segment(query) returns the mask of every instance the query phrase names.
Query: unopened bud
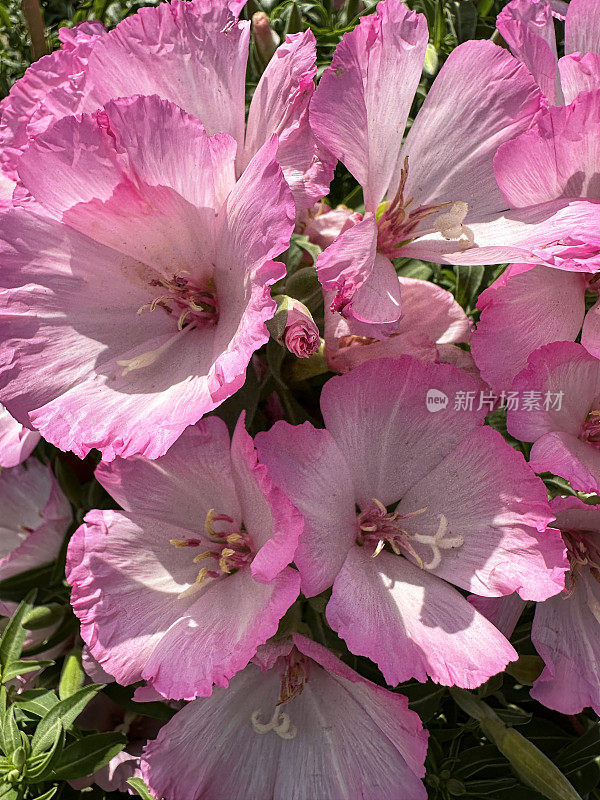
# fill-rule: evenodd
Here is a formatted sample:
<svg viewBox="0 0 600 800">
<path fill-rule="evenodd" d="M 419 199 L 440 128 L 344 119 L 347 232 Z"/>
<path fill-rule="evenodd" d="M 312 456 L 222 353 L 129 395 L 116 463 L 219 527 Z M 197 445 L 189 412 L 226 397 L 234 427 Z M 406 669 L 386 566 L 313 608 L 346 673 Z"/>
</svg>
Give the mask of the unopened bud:
<svg viewBox="0 0 600 800">
<path fill-rule="evenodd" d="M 271 335 L 297 357 L 307 358 L 319 349 L 321 342 L 318 328 L 315 323 L 309 310 L 303 303 L 286 295 L 280 295 L 275 298 L 278 306 L 275 316 L 268 324 Z"/>
<path fill-rule="evenodd" d="M 426 74 L 433 76 L 437 74 L 439 61 L 438 55 L 436 49 L 432 43 L 429 43 L 426 48 L 423 70 Z"/>
<path fill-rule="evenodd" d="M 266 13 L 261 11 L 253 14 L 252 19 L 252 27 L 254 35 L 254 39 L 257 52 L 262 62 L 265 66 L 270 60 L 279 44 L 280 40 L 278 35 L 271 27 L 269 19 Z"/>
<path fill-rule="evenodd" d="M 550 800 L 581 800 L 580 796 L 571 784 L 554 763 L 531 742 L 514 728 L 508 727 L 490 707 L 475 695 L 463 689 L 453 688 L 451 694 L 459 706 L 469 715 L 478 721 L 484 734 L 508 760 L 515 771 L 523 782 Z"/>
</svg>

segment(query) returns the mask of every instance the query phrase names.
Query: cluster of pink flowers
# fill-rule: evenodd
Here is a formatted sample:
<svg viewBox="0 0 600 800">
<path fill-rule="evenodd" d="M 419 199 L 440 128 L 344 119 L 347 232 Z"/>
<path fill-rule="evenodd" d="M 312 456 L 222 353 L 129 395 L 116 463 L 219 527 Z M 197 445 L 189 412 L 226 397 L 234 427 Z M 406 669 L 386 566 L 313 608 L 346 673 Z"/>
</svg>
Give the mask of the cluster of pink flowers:
<svg viewBox="0 0 600 800">
<path fill-rule="evenodd" d="M 518 658 L 509 638 L 526 602 L 537 603 L 531 638 L 545 665 L 531 695 L 550 708 L 569 714 L 600 706 L 600 477 L 600 13 L 596 0 L 572 0 L 565 17 L 565 56 L 558 58 L 553 26 L 563 7 L 548 0 L 511 0 L 497 23 L 513 54 L 488 41 L 467 41 L 448 57 L 404 137 L 428 42 L 427 21 L 399 0 L 384 0 L 343 38 L 316 86 L 316 43 L 311 31 L 289 35 L 273 52 L 244 117 L 250 23 L 238 18 L 243 2 L 173 0 L 135 13 L 109 32 L 96 22 L 61 31 L 62 48 L 34 63 L 0 106 L 0 463 L 0 495 L 6 512 L 0 537 L 0 579 L 55 558 L 72 518 L 50 468 L 29 457 L 40 438 L 83 459 L 94 448 L 102 454 L 95 478 L 123 510 L 91 510 L 70 539 L 66 574 L 91 673 L 136 688 L 135 700 L 189 701 L 142 751 L 130 753 L 101 778 L 110 789 L 117 765 L 141 774 L 156 797 L 174 800 L 422 800 L 427 734 L 396 685 L 411 679 L 473 689 Z M 231 436 L 218 408 L 244 385 L 249 364 L 268 339 L 333 373 L 319 394 L 322 424 L 278 422 L 251 438 L 242 412 Z M 477 326 L 449 292 L 434 283 L 396 275 L 396 257 L 457 266 L 511 264 L 479 297 Z M 321 248 L 315 265 L 325 307 L 321 331 L 304 303 L 287 296 L 285 254 L 295 231 Z M 352 653 L 375 662 L 388 688 L 373 684 L 288 620 L 306 598 L 322 598 L 326 622 Z M 339 160 L 362 187 L 365 209 L 330 208 L 323 202 Z M 532 447 L 518 449 L 486 423 L 487 405 L 453 400 L 490 394 L 530 399 L 507 406 L 507 434 Z M 549 500 L 542 473 L 563 477 L 566 496 Z"/>
</svg>

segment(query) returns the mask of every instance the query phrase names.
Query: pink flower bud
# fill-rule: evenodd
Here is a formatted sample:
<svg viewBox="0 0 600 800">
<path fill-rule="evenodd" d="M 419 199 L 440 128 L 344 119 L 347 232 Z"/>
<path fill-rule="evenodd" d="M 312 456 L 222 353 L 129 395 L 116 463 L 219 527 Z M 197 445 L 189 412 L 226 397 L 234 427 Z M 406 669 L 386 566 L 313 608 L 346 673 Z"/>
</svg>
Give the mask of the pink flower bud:
<svg viewBox="0 0 600 800">
<path fill-rule="evenodd" d="M 297 300 L 290 299 L 285 326 L 284 343 L 288 350 L 298 357 L 307 358 L 318 350 L 321 342 L 318 328 L 307 308 Z"/>
<path fill-rule="evenodd" d="M 260 58 L 265 65 L 267 64 L 273 55 L 280 41 L 278 34 L 271 28 L 268 15 L 264 12 L 255 12 L 252 17 L 252 27 L 257 51 Z"/>
</svg>

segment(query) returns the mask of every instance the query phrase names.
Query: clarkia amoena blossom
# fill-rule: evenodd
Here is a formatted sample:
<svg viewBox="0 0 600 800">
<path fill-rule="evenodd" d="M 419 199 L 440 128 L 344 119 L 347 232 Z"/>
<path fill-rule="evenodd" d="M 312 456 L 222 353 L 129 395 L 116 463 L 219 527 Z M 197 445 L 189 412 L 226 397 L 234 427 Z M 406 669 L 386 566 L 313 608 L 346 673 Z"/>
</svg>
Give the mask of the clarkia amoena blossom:
<svg viewBox="0 0 600 800">
<path fill-rule="evenodd" d="M 235 143 L 227 133 L 208 136 L 202 124 L 171 103 L 153 96 L 117 100 L 95 114 L 64 118 L 35 139 L 18 161 L 21 180 L 34 199 L 0 214 L 0 251 L 2 262 L 0 317 L 0 397 L 18 422 L 37 429 L 52 443 L 83 458 L 94 447 L 107 459 L 141 453 L 152 459 L 163 454 L 185 429 L 242 387 L 251 354 L 269 339 L 265 323 L 276 311 L 269 287 L 286 274 L 284 264 L 271 260 L 287 248 L 296 216 L 292 196 L 276 159 L 278 140 L 274 135 L 256 154 L 236 183 L 234 171 Z M 56 191 L 55 175 L 60 175 L 61 192 Z"/>
<path fill-rule="evenodd" d="M 566 546 L 570 568 L 566 576 L 565 590 L 552 598 L 536 604 L 531 636 L 533 642 L 545 665 L 542 673 L 534 682 L 531 695 L 541 703 L 563 714 L 577 714 L 587 707 L 592 707 L 596 713 L 600 713 L 600 674 L 598 667 L 600 660 L 599 634 L 600 630 L 600 507 L 588 505 L 577 497 L 555 497 L 550 504 L 556 519 L 552 526 L 560 531 Z M 509 637 L 512 633 L 525 605 L 515 594 L 504 598 L 469 597 L 470 602 Z"/>
<path fill-rule="evenodd" d="M 258 646 L 275 634 L 280 619 L 299 595 L 299 573 L 290 566 L 304 522 L 282 491 L 273 486 L 264 466 L 257 463 L 253 443 L 240 418 L 231 442 L 224 422 L 211 416 L 186 431 L 166 455 L 152 462 L 140 456 L 99 465 L 96 476 L 125 511 L 90 511 L 68 545 L 67 578 L 72 587 L 71 603 L 81 623 L 81 635 L 102 668 L 124 685 L 143 680 L 166 698 L 185 699 L 210 695 L 214 684 L 223 686 L 254 657 Z"/>
<path fill-rule="evenodd" d="M 376 661 L 390 686 L 413 677 L 424 681 L 427 675 L 442 684 L 476 687 L 517 656 L 508 641 L 466 602 L 454 586 L 485 596 L 502 596 L 516 591 L 525 599 L 543 600 L 564 588 L 565 549 L 559 534 L 545 529 L 552 518 L 544 486 L 522 458 L 497 432 L 483 425 L 486 410 L 461 405 L 461 397 L 477 393 L 478 385 L 472 378 L 451 365 L 425 364 L 407 356 L 394 360 L 383 359 L 362 364 L 348 374 L 328 381 L 321 394 L 321 408 L 326 427 L 320 430 L 307 423 L 295 428 L 282 421 L 255 438 L 260 460 L 267 464 L 274 482 L 283 489 L 306 519 L 295 557 L 305 595 L 311 597 L 333 586 L 325 614 L 329 624 L 345 641 L 351 651 Z M 427 401 L 430 394 L 447 400 L 433 411 Z"/>
<path fill-rule="evenodd" d="M 163 727 L 156 740 L 147 744 L 142 757 L 142 773 L 154 795 L 175 800 L 364 800 L 425 800 L 427 793 L 422 783 L 427 736 L 416 713 L 410 711 L 405 697 L 382 688 L 361 677 L 322 646 L 299 634 L 261 647 L 254 661 L 233 679 L 228 690 L 216 689 L 212 697 L 190 703 Z"/>
<path fill-rule="evenodd" d="M 345 34 L 337 48 L 331 65 L 324 73 L 309 109 L 315 136 L 341 160 L 363 187 L 366 214 L 358 221 L 351 217 L 341 235 L 318 257 L 317 270 L 325 291 L 333 293 L 329 309 L 348 318 L 353 334 L 384 337 L 396 330 L 401 311 L 399 286 L 390 259 L 397 255 L 453 264 L 486 264 L 512 261 L 533 262 L 555 257 L 573 245 L 573 236 L 594 246 L 577 256 L 583 261 L 598 256 L 600 209 L 590 201 L 557 195 L 523 205 L 507 202 L 494 174 L 494 156 L 500 145 L 528 129 L 546 101 L 526 68 L 508 53 L 488 41 L 468 41 L 454 50 L 437 76 L 403 144 L 401 136 L 420 77 L 428 35 L 424 16 L 414 13 L 398 0 L 385 0 L 351 32 Z"/>
<path fill-rule="evenodd" d="M 238 178 L 265 142 L 275 133 L 278 137 L 277 159 L 294 194 L 297 209 L 308 208 L 327 192 L 334 164 L 329 153 L 315 141 L 308 122 L 308 104 L 313 93 L 316 70 L 316 42 L 311 30 L 288 36 L 268 64 L 256 88 L 245 124 L 245 89 L 250 23 L 236 18 L 244 3 L 222 0 L 175 1 L 144 9 L 122 21 L 108 34 L 98 22 L 86 23 L 63 35 L 63 48 L 35 62 L 17 82 L 4 102 L 0 124 L 0 160 L 5 173 L 16 180 L 18 159 L 29 141 L 62 117 L 94 112 L 115 98 L 137 95 L 155 95 L 172 102 L 200 120 L 209 134 L 228 133 L 236 142 L 235 171 Z"/>
</svg>

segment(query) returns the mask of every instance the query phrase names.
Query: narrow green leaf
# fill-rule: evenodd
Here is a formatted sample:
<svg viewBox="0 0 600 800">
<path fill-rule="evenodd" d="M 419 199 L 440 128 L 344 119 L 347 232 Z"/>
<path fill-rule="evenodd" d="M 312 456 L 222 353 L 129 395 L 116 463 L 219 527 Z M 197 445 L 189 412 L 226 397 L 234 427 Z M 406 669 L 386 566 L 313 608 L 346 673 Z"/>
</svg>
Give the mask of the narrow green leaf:
<svg viewBox="0 0 600 800">
<path fill-rule="evenodd" d="M 46 792 L 41 795 L 39 795 L 35 798 L 31 799 L 34 800 L 49 800 L 55 795 L 58 790 L 59 786 L 55 786 Z"/>
<path fill-rule="evenodd" d="M 7 783 L 2 783 L 4 784 L 0 784 L 0 800 L 18 800 L 18 793 L 16 789 L 11 785 Z"/>
<path fill-rule="evenodd" d="M 21 746 L 21 738 L 18 726 L 16 722 L 14 708 L 11 707 L 3 717 L 1 727 L 2 749 L 6 756 L 10 757 L 15 750 Z"/>
<path fill-rule="evenodd" d="M 143 800 L 156 800 L 155 796 L 151 794 L 148 788 L 145 783 L 142 779 L 138 777 L 133 777 L 135 778 L 130 778 L 127 782 L 138 794 Z"/>
<path fill-rule="evenodd" d="M 67 746 L 63 751 L 58 761 L 52 769 L 51 780 L 72 780 L 92 774 L 107 764 L 115 756 L 123 750 L 127 742 L 126 736 L 121 733 L 108 732 L 89 735 Z"/>
<path fill-rule="evenodd" d="M 14 705 L 22 710 L 40 717 L 44 717 L 59 701 L 59 699 L 54 691 L 42 688 L 27 690 L 14 698 Z"/>
<path fill-rule="evenodd" d="M 54 732 L 54 739 L 50 748 L 44 753 L 30 757 L 27 763 L 27 777 L 30 782 L 35 783 L 43 780 L 48 779 L 48 775 L 57 756 L 60 752 L 64 743 L 64 729 L 59 719 L 53 728 Z"/>
<path fill-rule="evenodd" d="M 43 669 L 55 663 L 54 661 L 16 660 L 11 663 L 3 672 L 3 681 L 6 682 L 20 675 L 24 675 L 33 671 Z"/>
<path fill-rule="evenodd" d="M 26 598 L 22 601 L 8 623 L 0 640 L 0 667 L 3 671 L 13 661 L 20 657 L 24 641 L 26 636 L 26 632 L 22 624 L 27 615 L 31 610 L 33 601 L 36 593 L 35 590 L 28 594 Z"/>
<path fill-rule="evenodd" d="M 102 689 L 102 685 L 93 684 L 83 688 L 71 696 L 57 703 L 41 720 L 32 739 L 32 751 L 36 754 L 41 753 L 51 746 L 56 734 L 56 724 L 60 721 L 64 729 L 68 730 L 72 725 L 77 717 L 83 710 L 91 699 Z"/>
<path fill-rule="evenodd" d="M 27 592 L 40 586 L 47 587 L 53 570 L 53 565 L 50 563 L 5 579 L 0 582 L 0 598 L 10 601 L 18 602 Z"/>
</svg>

